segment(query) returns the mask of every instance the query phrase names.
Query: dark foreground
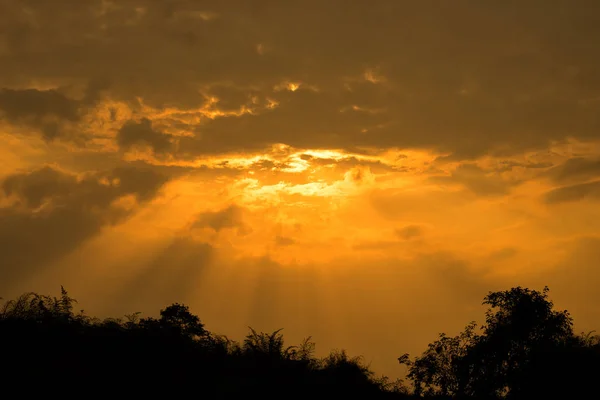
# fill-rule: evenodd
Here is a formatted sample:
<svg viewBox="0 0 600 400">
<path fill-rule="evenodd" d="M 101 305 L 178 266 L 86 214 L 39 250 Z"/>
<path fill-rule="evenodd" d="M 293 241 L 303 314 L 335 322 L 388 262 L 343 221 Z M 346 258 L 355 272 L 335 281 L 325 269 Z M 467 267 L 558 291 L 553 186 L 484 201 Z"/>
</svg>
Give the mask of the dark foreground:
<svg viewBox="0 0 600 400">
<path fill-rule="evenodd" d="M 400 363 L 408 366 L 407 384 L 378 377 L 358 358 L 349 357 L 344 351 L 335 351 L 323 358 L 314 357 L 314 345 L 309 338 L 297 346 L 285 346 L 281 332 L 264 333 L 251 330 L 243 342 L 239 343 L 207 331 L 201 322 L 185 305 L 174 304 L 161 311 L 159 318 L 141 318 L 136 314 L 117 319 L 100 320 L 73 311 L 75 303 L 64 290 L 58 298 L 30 293 L 5 303 L 0 311 L 0 380 L 4 394 L 9 397 L 34 395 L 91 398 L 154 397 L 227 398 L 357 398 L 380 399 L 427 398 L 516 399 L 559 398 L 567 399 L 600 398 L 600 346 L 596 336 L 573 334 L 571 316 L 565 311 L 555 311 L 545 289 L 541 292 L 514 287 L 508 291 L 491 293 L 483 300 L 489 307 L 485 324 L 480 327 L 470 324 L 456 337 L 441 335 L 421 356 L 411 359 L 407 354 L 399 358 Z"/>
</svg>

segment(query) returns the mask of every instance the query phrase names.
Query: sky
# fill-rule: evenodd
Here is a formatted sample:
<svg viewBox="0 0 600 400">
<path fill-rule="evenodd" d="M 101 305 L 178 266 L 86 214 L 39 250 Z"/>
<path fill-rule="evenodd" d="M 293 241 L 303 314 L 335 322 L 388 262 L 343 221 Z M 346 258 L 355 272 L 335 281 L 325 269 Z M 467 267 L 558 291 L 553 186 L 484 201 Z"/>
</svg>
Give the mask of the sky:
<svg viewBox="0 0 600 400">
<path fill-rule="evenodd" d="M 311 334 L 321 356 L 336 347 L 363 357 L 379 375 L 401 376 L 396 358 L 406 352 L 417 355 L 441 332 L 456 334 L 470 321 L 483 319 L 482 298 L 489 292 L 519 285 L 540 290 L 547 284 L 557 308 L 570 310 L 579 332 L 593 330 L 600 319 L 600 141 L 600 2 L 593 0 L 422 1 L 267 0 L 0 0 L 0 296 L 7 299 L 29 291 L 58 295 L 62 284 L 89 314 L 106 317 L 140 312 L 149 317 L 173 302 L 187 303 L 211 331 L 242 340 L 249 327 L 268 332 L 281 328 L 290 345 Z"/>
</svg>

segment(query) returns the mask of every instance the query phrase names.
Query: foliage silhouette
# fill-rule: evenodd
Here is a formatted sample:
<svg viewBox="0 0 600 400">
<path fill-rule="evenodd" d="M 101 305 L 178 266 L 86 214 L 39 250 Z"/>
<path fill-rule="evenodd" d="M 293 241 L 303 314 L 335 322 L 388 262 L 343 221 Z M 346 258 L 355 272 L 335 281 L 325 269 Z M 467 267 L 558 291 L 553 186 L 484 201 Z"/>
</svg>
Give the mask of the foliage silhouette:
<svg viewBox="0 0 600 400">
<path fill-rule="evenodd" d="M 442 333 L 421 355 L 412 360 L 407 353 L 398 359 L 407 366 L 412 389 L 399 380 L 392 382 L 386 377 L 377 377 L 361 357 L 351 357 L 343 350 L 335 350 L 323 358 L 315 357 L 315 344 L 309 336 L 297 345 L 287 346 L 281 329 L 266 334 L 251 328 L 242 343 L 208 331 L 200 320 L 186 305 L 175 303 L 161 310 L 158 318 L 142 318 L 139 313 L 101 320 L 73 310 L 75 302 L 62 287 L 59 298 L 29 292 L 0 306 L 1 381 L 6 392 L 17 388 L 23 394 L 99 397 L 132 396 L 187 396 L 191 394 L 211 398 L 233 398 L 259 395 L 264 398 L 404 398 L 473 399 L 600 398 L 600 387 L 595 382 L 600 373 L 600 338 L 591 333 L 578 335 L 573 332 L 573 321 L 568 311 L 556 311 L 548 296 L 548 288 L 538 291 L 518 287 L 499 292 L 490 292 L 482 303 L 488 306 L 484 324 L 479 328 L 473 321 L 457 336 L 451 337 Z"/>
<path fill-rule="evenodd" d="M 422 355 L 412 360 L 405 354 L 399 358 L 399 362 L 408 366 L 408 378 L 413 382 L 413 391 L 416 396 L 434 396 L 443 398 L 512 399 L 523 399 L 562 396 L 586 396 L 592 393 L 600 396 L 600 392 L 589 376 L 600 371 L 600 356 L 598 341 L 590 336 L 577 336 L 572 332 L 573 320 L 567 311 L 554 311 L 552 302 L 548 298 L 549 289 L 545 287 L 542 292 L 518 287 L 506 291 L 490 292 L 484 299 L 483 304 L 489 306 L 485 316 L 485 323 L 477 333 L 475 322 L 468 325 L 463 332 L 455 337 L 449 337 L 442 333 Z"/>
<path fill-rule="evenodd" d="M 357 358 L 349 358 L 345 352 L 335 352 L 321 360 L 314 356 L 315 346 L 310 337 L 295 346 L 286 346 L 280 329 L 271 333 L 256 332 L 252 327 L 242 344 L 221 335 L 208 332 L 198 317 L 190 312 L 187 306 L 175 303 L 160 311 L 160 318 L 141 318 L 139 313 L 102 320 L 73 312 L 74 301 L 62 287 L 59 298 L 29 293 L 4 303 L 0 311 L 0 339 L 4 345 L 2 363 L 7 372 L 0 377 L 5 385 L 39 391 L 44 394 L 77 395 L 92 392 L 109 396 L 128 394 L 138 396 L 163 394 L 170 396 L 198 393 L 200 397 L 225 398 L 260 395 L 269 398 L 299 398 L 319 396 L 359 395 L 370 398 L 398 396 L 402 393 L 393 393 L 385 379 L 373 379 L 373 373 Z"/>
</svg>

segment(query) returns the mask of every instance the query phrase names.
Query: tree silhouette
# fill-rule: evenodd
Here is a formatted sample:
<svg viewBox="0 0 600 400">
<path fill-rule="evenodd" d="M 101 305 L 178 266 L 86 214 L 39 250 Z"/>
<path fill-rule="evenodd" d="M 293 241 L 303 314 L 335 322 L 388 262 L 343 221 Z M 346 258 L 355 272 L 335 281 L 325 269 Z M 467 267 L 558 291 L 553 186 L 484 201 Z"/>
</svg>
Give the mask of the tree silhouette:
<svg viewBox="0 0 600 400">
<path fill-rule="evenodd" d="M 408 366 L 408 377 L 413 383 L 415 396 L 421 395 L 457 398 L 496 399 L 500 398 L 525 399 L 557 392 L 556 387 L 550 391 L 544 391 L 550 384 L 542 382 L 548 378 L 562 379 L 561 389 L 567 387 L 570 394 L 588 392 L 590 380 L 578 379 L 586 375 L 581 371 L 577 374 L 568 374 L 565 367 L 571 362 L 576 362 L 579 367 L 588 366 L 594 360 L 598 364 L 597 344 L 588 337 L 587 341 L 574 335 L 572 318 L 567 311 L 554 311 L 552 302 L 548 298 L 549 289 L 545 287 L 541 292 L 518 287 L 506 291 L 490 292 L 484 299 L 483 304 L 489 306 L 485 316 L 485 324 L 480 328 L 481 333 L 475 332 L 476 323 L 469 324 L 463 332 L 455 337 L 447 337 L 444 333 L 420 356 L 411 361 L 406 353 L 398 361 Z"/>
<path fill-rule="evenodd" d="M 477 326 L 473 321 L 465 329 L 462 333 L 454 337 L 450 337 L 443 333 L 440 334 L 438 340 L 430 344 L 424 353 L 413 361 L 409 360 L 409 355 L 405 354 L 398 359 L 400 363 L 409 366 L 409 371 L 407 376 L 414 384 L 414 393 L 418 396 L 423 395 L 449 397 L 459 394 L 461 361 L 466 357 L 468 352 L 477 341 L 479 337 L 475 330 Z"/>
<path fill-rule="evenodd" d="M 208 332 L 205 330 L 203 325 L 198 317 L 192 314 L 187 306 L 177 303 L 175 303 L 160 311 L 160 319 L 149 318 L 141 319 L 140 324 L 143 328 L 150 329 L 161 330 L 174 335 L 185 337 L 191 339 L 198 339 L 207 335 Z M 130 318 L 130 321 L 135 320 L 136 317 Z"/>
<path fill-rule="evenodd" d="M 505 394 L 513 396 L 517 394 L 523 381 L 523 373 L 527 369 L 533 353 L 547 351 L 563 344 L 573 337 L 572 319 L 567 311 L 553 311 L 553 304 L 548 298 L 548 286 L 541 292 L 517 287 L 509 290 L 487 294 L 483 303 L 489 306 L 486 315 L 486 324 L 483 328 L 483 334 L 479 337 L 462 362 L 462 371 L 459 391 L 470 395 L 491 398 L 498 397 Z"/>
</svg>

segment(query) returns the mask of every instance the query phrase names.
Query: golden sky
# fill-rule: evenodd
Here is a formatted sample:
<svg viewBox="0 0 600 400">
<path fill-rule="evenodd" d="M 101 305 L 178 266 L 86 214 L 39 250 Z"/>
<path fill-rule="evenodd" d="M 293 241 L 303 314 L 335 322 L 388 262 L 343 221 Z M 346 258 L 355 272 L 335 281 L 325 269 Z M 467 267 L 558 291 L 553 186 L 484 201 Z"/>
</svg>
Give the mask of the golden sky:
<svg viewBox="0 0 600 400">
<path fill-rule="evenodd" d="M 311 334 L 322 354 L 335 347 L 365 356 L 376 372 L 396 376 L 402 372 L 395 359 L 404 352 L 418 353 L 443 330 L 454 335 L 471 320 L 482 318 L 481 300 L 487 292 L 519 285 L 539 289 L 548 284 L 557 306 L 571 310 L 578 330 L 592 330 L 600 317 L 600 135 L 600 3 L 596 0 L 432 1 L 368 0 L 227 0 L 0 0 L 0 295 L 7 299 L 28 290 L 56 294 L 62 283 L 90 314 L 112 316 L 141 311 L 146 316 L 175 301 L 187 303 L 212 331 L 241 340 L 249 325 L 264 332 L 282 328 L 291 343 Z"/>
</svg>

